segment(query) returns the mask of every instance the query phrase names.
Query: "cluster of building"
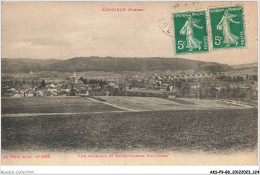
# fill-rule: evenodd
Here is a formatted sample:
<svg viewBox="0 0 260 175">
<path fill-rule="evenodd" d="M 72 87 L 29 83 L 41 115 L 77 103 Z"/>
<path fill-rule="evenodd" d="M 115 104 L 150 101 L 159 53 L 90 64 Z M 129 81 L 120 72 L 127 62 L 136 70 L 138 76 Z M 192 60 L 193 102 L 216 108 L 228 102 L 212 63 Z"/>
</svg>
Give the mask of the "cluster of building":
<svg viewBox="0 0 260 175">
<path fill-rule="evenodd" d="M 86 82 L 82 81 L 83 77 L 78 78 L 74 70 L 73 74 L 70 78 L 66 78 L 62 80 L 57 80 L 49 81 L 42 79 L 31 79 L 29 78 L 25 79 L 3 78 L 1 84 L 2 82 L 2 97 L 31 97 L 54 96 L 67 96 L 84 95 L 88 96 L 90 94 L 90 90 L 94 95 L 96 91 L 102 91 L 100 95 L 111 95 L 110 91 L 104 91 L 104 89 L 119 89 L 119 87 L 114 81 L 108 82 L 102 80 L 96 79 L 90 79 Z"/>
<path fill-rule="evenodd" d="M 88 80 L 82 77 L 78 78 L 75 72 L 70 78 L 57 81 L 47 81 L 40 79 L 19 79 L 2 79 L 2 96 L 11 97 L 27 97 L 50 96 L 86 95 L 101 95 L 99 96 L 108 95 L 150 95 L 174 97 L 196 98 L 201 99 L 253 99 L 257 100 L 258 87 L 257 80 L 257 75 L 245 75 L 241 76 L 229 75 L 226 73 L 211 73 L 189 74 L 181 74 L 177 75 L 173 74 L 141 74 L 137 73 L 126 76 L 120 79 L 119 77 L 113 78 L 110 75 L 109 79 L 104 80 L 98 79 L 90 79 Z"/>
<path fill-rule="evenodd" d="M 127 86 L 126 91 L 137 92 L 150 93 L 154 92 L 156 94 L 160 93 L 163 95 L 168 94 L 168 96 L 181 97 L 193 98 L 206 99 L 242 99 L 252 99 L 257 100 L 258 86 L 257 75 L 246 75 L 240 76 L 227 74 L 227 73 L 222 72 L 220 73 L 211 73 L 195 74 L 187 75 L 189 74 L 171 75 L 156 75 L 151 76 L 143 75 L 135 75 L 127 79 Z"/>
</svg>

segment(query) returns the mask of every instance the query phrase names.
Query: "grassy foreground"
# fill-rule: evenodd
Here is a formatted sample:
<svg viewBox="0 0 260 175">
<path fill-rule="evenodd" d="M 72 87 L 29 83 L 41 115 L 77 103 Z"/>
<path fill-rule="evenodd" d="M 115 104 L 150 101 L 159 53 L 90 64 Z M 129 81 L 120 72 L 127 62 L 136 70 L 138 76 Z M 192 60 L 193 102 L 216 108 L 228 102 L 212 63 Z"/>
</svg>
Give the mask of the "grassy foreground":
<svg viewBox="0 0 260 175">
<path fill-rule="evenodd" d="M 109 113 L 91 114 L 64 116 L 13 117 L 2 117 L 2 149 L 7 150 L 18 150 L 22 151 L 37 150 L 51 150 L 56 151 L 75 150 L 98 151 L 110 150 L 125 151 L 129 151 L 139 149 L 144 149 L 152 151 L 168 150 L 175 151 L 211 151 L 215 152 L 224 151 L 251 150 L 257 148 L 257 109 L 242 109 L 240 110 L 230 109 L 224 110 L 213 110 L 159 111 Z"/>
</svg>

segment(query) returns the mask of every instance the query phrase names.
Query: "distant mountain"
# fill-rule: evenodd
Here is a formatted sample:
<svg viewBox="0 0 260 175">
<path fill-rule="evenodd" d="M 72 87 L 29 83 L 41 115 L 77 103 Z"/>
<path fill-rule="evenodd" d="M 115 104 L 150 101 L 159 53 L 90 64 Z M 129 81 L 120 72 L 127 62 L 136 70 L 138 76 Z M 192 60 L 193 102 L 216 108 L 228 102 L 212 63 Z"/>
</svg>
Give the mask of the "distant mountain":
<svg viewBox="0 0 260 175">
<path fill-rule="evenodd" d="M 230 75 L 238 76 L 241 75 L 257 75 L 258 71 L 258 63 L 251 63 L 249 64 L 234 65 L 230 66 L 234 69 L 228 73 L 230 73 Z"/>
<path fill-rule="evenodd" d="M 258 68 L 258 63 L 251 63 L 247 64 L 245 64 L 235 65 L 230 66 L 235 69 L 243 69 L 254 68 Z"/>
<path fill-rule="evenodd" d="M 196 72 L 220 72 L 232 70 L 233 68 L 229 66 L 224 64 L 220 64 L 212 62 L 206 62 L 177 58 L 161 58 L 157 57 L 149 58 L 132 58 L 128 57 L 124 58 L 114 57 L 78 57 L 66 60 L 44 59 L 10 59 L 6 58 L 2 59 L 2 73 L 9 73 L 37 71 L 53 71 L 70 72 L 75 71 L 79 72 L 90 71 L 105 71 L 110 72 L 133 71 L 137 72 L 154 71 L 160 71 L 193 70 Z"/>
<path fill-rule="evenodd" d="M 2 73 L 27 73 L 31 71 L 36 72 L 45 70 L 49 68 L 51 64 L 53 64 L 60 60 L 52 59 L 38 59 L 20 58 L 2 58 L 1 61 L 1 69 Z"/>
</svg>

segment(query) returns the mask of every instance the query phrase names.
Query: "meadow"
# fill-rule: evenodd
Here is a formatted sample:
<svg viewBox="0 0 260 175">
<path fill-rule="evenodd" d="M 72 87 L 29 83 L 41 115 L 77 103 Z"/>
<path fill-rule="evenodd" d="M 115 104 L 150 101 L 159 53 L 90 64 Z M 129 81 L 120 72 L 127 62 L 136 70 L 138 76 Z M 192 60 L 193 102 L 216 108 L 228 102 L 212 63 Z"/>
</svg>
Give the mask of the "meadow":
<svg viewBox="0 0 260 175">
<path fill-rule="evenodd" d="M 227 104 L 215 100 L 177 99 L 168 100 L 154 97 L 113 97 L 98 97 L 106 100 L 104 102 L 92 98 L 80 97 L 56 97 L 22 98 L 2 98 L 2 125 L 1 129 L 2 133 L 2 149 L 13 151 L 47 151 L 45 150 L 64 152 L 62 151 L 82 150 L 98 152 L 107 151 L 117 151 L 115 152 L 138 150 L 157 151 L 183 151 L 187 152 L 200 151 L 220 152 L 248 150 L 254 150 L 257 146 L 257 108 L 245 108 Z"/>
<path fill-rule="evenodd" d="M 42 97 L 20 98 L 1 98 L 1 104 L 2 114 L 6 114 L 29 113 L 70 113 L 91 112 L 114 111 L 121 111 L 121 109 L 113 107 L 108 105 L 93 101 L 88 98 L 76 97 L 69 97 L 63 96 L 65 97 L 59 96 L 61 97 Z"/>
<path fill-rule="evenodd" d="M 167 98 L 169 99 L 155 97 L 151 97 L 121 96 L 100 96 L 100 98 L 104 99 L 109 103 L 114 104 L 120 107 L 126 108 L 139 111 L 149 110 L 151 111 L 172 110 L 204 110 L 225 109 L 244 109 L 247 107 L 243 107 L 229 104 L 222 102 L 219 100 L 201 100 L 197 99 L 181 98 Z"/>
</svg>

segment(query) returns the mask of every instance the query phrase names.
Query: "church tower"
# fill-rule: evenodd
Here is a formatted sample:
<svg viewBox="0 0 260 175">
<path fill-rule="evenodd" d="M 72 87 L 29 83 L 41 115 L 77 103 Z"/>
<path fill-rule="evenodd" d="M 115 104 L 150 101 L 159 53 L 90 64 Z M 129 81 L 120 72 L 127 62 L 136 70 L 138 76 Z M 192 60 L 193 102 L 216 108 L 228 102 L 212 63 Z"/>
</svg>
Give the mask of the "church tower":
<svg viewBox="0 0 260 175">
<path fill-rule="evenodd" d="M 74 72 L 74 73 L 72 77 L 73 84 L 77 84 L 77 77 L 75 71 Z"/>
</svg>

